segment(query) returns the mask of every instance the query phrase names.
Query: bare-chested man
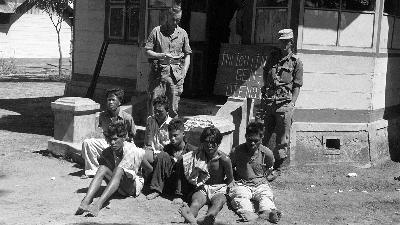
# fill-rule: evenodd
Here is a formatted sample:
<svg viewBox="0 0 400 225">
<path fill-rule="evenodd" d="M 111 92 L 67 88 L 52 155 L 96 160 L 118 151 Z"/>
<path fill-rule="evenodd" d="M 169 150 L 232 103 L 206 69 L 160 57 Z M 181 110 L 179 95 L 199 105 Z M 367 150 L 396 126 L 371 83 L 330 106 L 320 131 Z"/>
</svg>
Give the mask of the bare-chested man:
<svg viewBox="0 0 400 225">
<path fill-rule="evenodd" d="M 272 170 L 274 163 L 274 157 L 272 151 L 261 144 L 263 138 L 264 128 L 262 123 L 256 122 L 251 122 L 246 129 L 246 142 L 235 147 L 231 153 L 230 156 L 235 177 L 235 183 L 231 187 L 228 194 L 230 198 L 232 207 L 237 214 L 245 221 L 252 221 L 258 218 L 265 219 L 273 223 L 277 223 L 280 219 L 281 215 L 280 211 L 276 209 L 274 202 L 274 197 L 271 189 L 268 183 L 267 177 Z M 257 203 L 258 207 L 257 211 L 255 210 L 254 203 Z"/>
<path fill-rule="evenodd" d="M 213 224 L 217 215 L 221 210 L 226 202 L 226 198 L 225 195 L 228 187 L 233 181 L 233 175 L 231 161 L 226 155 L 218 150 L 220 144 L 222 139 L 222 135 L 218 129 L 214 127 L 209 127 L 204 129 L 200 137 L 201 146 L 196 154 L 200 160 L 200 158 L 205 159 L 206 166 L 209 176 L 204 185 L 201 185 L 192 196 L 190 207 L 184 202 L 180 210 L 181 215 L 185 218 L 185 221 L 191 224 L 198 224 L 198 222 L 206 224 Z M 206 204 L 209 206 L 205 217 L 198 220 L 196 218 L 200 209 Z"/>
</svg>

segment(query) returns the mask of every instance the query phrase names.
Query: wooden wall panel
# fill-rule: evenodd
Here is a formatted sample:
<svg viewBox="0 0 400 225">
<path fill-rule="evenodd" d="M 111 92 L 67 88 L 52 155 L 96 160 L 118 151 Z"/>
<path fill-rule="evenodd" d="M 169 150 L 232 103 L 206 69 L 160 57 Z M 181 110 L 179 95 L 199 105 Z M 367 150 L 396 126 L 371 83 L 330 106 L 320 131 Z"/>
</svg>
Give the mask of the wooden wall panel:
<svg viewBox="0 0 400 225">
<path fill-rule="evenodd" d="M 2 57 L 25 58 L 58 58 L 59 56 L 57 41 L 57 34 L 49 18 L 46 14 L 25 14 L 13 24 L 8 31 L 0 28 L 0 54 Z M 60 33 L 62 50 L 63 57 L 70 57 L 70 51 L 71 29 L 66 23 L 62 23 L 62 28 Z"/>
</svg>

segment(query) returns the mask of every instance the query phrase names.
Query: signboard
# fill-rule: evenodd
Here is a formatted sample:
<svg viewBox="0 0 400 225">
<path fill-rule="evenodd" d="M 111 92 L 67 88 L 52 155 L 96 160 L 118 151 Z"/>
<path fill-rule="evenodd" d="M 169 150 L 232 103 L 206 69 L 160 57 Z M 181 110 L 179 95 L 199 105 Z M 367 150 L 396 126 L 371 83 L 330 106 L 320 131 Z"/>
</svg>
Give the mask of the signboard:
<svg viewBox="0 0 400 225">
<path fill-rule="evenodd" d="M 233 97 L 259 99 L 261 99 L 261 88 L 263 85 L 263 67 L 267 59 L 267 58 L 274 49 L 274 47 L 270 46 L 245 45 L 231 44 L 222 44 L 220 52 L 217 73 L 214 89 L 214 93 L 218 95 L 223 95 Z"/>
</svg>

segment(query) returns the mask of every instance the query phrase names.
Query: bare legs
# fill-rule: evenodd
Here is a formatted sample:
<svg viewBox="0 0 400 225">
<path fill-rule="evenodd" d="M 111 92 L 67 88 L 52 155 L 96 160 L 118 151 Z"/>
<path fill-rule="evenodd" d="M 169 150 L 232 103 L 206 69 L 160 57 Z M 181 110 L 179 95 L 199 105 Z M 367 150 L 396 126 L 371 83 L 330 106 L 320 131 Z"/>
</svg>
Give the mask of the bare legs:
<svg viewBox="0 0 400 225">
<path fill-rule="evenodd" d="M 87 193 L 75 214 L 78 215 L 82 214 L 85 212 L 89 212 L 93 216 L 97 216 L 101 208 L 107 199 L 118 190 L 121 178 L 124 173 L 123 169 L 118 167 L 113 172 L 107 167 L 102 165 L 98 170 L 90 185 Z M 99 189 L 104 178 L 110 180 L 106 188 L 100 197 L 97 202 L 92 202 L 95 195 Z"/>
<path fill-rule="evenodd" d="M 192 198 L 192 202 L 190 206 L 190 207 L 185 203 L 184 202 L 180 210 L 181 215 L 186 219 L 184 220 L 192 225 L 198 224 L 197 223 L 199 222 L 205 224 L 213 224 L 217 215 L 222 209 L 225 203 L 226 203 L 226 199 L 224 194 L 218 194 L 214 196 L 211 200 L 211 204 L 210 204 L 207 212 L 204 218 L 197 220 L 196 218 L 198 215 L 199 210 L 207 203 L 207 201 L 206 197 L 202 192 L 198 191 L 193 194 Z"/>
</svg>

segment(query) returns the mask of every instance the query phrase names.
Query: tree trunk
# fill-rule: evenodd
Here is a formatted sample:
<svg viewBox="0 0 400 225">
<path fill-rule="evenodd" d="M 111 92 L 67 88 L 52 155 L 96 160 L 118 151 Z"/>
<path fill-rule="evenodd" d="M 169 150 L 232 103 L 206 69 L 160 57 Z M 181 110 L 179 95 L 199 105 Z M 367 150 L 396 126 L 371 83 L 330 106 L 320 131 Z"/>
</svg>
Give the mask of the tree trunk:
<svg viewBox="0 0 400 225">
<path fill-rule="evenodd" d="M 61 46 L 60 35 L 60 31 L 57 31 L 57 39 L 58 43 L 59 57 L 59 63 L 58 67 L 59 71 L 59 78 L 62 78 L 62 51 Z"/>
</svg>

